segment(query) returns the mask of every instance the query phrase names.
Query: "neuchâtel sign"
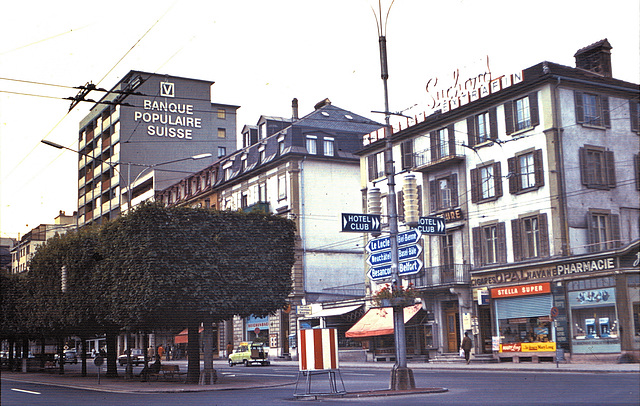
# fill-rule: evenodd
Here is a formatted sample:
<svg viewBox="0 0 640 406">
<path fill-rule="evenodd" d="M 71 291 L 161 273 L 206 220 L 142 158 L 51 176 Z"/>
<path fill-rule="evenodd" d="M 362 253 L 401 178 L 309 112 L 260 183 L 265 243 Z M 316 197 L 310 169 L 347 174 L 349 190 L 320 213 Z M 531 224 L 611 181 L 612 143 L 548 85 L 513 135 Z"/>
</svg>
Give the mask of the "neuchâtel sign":
<svg viewBox="0 0 640 406">
<path fill-rule="evenodd" d="M 471 286 L 481 286 L 502 284 L 518 282 L 534 281 L 569 274 L 615 269 L 615 257 L 608 257 L 606 258 L 564 263 L 549 267 L 538 268 L 518 270 L 507 270 L 471 276 Z"/>
</svg>

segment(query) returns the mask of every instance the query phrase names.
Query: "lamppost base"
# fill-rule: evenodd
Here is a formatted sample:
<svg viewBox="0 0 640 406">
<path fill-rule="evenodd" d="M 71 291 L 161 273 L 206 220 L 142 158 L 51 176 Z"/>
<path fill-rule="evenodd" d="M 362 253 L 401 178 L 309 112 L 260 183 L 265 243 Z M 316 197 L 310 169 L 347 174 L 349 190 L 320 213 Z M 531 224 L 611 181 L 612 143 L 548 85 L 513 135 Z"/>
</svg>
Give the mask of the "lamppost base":
<svg viewBox="0 0 640 406">
<path fill-rule="evenodd" d="M 398 390 L 415 389 L 415 382 L 412 370 L 407 367 L 399 367 L 396 363 L 393 367 L 391 371 L 391 377 L 390 390 Z"/>
</svg>

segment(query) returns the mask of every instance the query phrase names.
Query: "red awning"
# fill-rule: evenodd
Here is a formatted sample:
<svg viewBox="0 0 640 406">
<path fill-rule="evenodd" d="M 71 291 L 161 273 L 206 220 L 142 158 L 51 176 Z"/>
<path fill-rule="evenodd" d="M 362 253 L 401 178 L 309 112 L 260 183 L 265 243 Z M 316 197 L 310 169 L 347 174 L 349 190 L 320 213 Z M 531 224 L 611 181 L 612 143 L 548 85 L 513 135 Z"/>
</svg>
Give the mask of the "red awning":
<svg viewBox="0 0 640 406">
<path fill-rule="evenodd" d="M 389 307 L 383 308 L 371 308 L 365 314 L 355 325 L 346 332 L 346 337 L 353 338 L 387 335 L 394 333 L 393 320 L 393 308 Z M 415 305 L 403 308 L 404 316 L 405 325 L 421 308 L 422 304 L 415 304 Z"/>
<path fill-rule="evenodd" d="M 184 330 L 174 337 L 174 343 L 177 344 L 184 343 L 188 343 L 188 329 L 184 329 Z M 199 328 L 199 333 L 201 333 L 205 329 L 202 327 Z"/>
</svg>

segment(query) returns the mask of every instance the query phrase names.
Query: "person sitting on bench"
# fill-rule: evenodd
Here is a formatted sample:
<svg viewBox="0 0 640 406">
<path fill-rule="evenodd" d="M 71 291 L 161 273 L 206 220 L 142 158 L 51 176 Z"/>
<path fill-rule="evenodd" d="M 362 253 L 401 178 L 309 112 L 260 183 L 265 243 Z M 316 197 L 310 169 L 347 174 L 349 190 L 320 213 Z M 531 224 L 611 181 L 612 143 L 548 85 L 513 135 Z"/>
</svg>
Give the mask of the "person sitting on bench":
<svg viewBox="0 0 640 406">
<path fill-rule="evenodd" d="M 157 358 L 155 362 L 149 366 L 145 366 L 142 371 L 141 371 L 139 376 L 143 378 L 146 382 L 150 375 L 159 373 L 161 369 L 161 363 L 159 359 Z"/>
</svg>

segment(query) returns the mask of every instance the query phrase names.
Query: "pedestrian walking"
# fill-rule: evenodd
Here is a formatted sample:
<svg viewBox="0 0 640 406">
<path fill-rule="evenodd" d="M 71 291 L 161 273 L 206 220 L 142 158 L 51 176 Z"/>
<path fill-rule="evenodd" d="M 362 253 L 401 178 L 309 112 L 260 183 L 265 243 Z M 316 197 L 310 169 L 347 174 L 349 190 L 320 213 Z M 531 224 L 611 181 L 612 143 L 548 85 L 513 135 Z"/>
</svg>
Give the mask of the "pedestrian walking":
<svg viewBox="0 0 640 406">
<path fill-rule="evenodd" d="M 159 345 L 157 349 L 158 353 L 158 359 L 162 360 L 164 353 L 164 347 L 161 345 Z"/>
<path fill-rule="evenodd" d="M 465 332 L 465 336 L 462 341 L 461 344 L 461 348 L 463 349 L 466 362 L 468 365 L 470 362 L 470 353 L 472 346 L 472 341 L 469 336 L 469 332 Z"/>
<path fill-rule="evenodd" d="M 226 347 L 227 356 L 229 356 L 233 351 L 233 344 L 230 342 L 229 341 Z"/>
</svg>

